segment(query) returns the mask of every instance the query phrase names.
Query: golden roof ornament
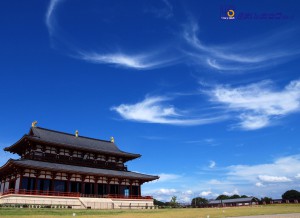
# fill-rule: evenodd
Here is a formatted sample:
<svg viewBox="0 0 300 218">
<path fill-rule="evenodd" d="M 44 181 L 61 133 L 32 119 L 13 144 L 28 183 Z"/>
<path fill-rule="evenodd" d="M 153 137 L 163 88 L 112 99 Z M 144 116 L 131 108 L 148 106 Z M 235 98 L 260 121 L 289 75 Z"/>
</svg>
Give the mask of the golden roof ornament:
<svg viewBox="0 0 300 218">
<path fill-rule="evenodd" d="M 75 132 L 75 137 L 78 137 L 79 133 L 79 131 L 77 129 Z"/>
<path fill-rule="evenodd" d="M 111 137 L 110 140 L 111 143 L 114 143 L 115 142 L 114 137 Z"/>
<path fill-rule="evenodd" d="M 33 121 L 31 126 L 34 128 L 35 126 L 36 128 L 37 122 L 37 121 Z"/>
</svg>

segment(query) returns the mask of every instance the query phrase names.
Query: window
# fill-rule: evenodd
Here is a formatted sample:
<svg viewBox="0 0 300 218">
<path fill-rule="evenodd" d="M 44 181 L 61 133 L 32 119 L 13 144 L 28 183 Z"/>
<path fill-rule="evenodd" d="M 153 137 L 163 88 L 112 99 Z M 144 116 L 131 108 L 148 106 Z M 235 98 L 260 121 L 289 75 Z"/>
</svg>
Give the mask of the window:
<svg viewBox="0 0 300 218">
<path fill-rule="evenodd" d="M 108 194 L 112 194 L 117 195 L 119 194 L 119 185 L 110 185 L 110 193 Z"/>
<path fill-rule="evenodd" d="M 109 157 L 108 162 L 116 162 L 116 158 L 114 157 Z"/>
<path fill-rule="evenodd" d="M 22 177 L 24 178 L 22 178 L 21 189 L 30 190 L 34 190 L 35 182 L 35 178 Z"/>
<path fill-rule="evenodd" d="M 16 181 L 14 180 L 12 181 L 10 181 L 9 184 L 9 189 L 15 189 L 15 185 Z"/>
<path fill-rule="evenodd" d="M 66 190 L 66 182 L 64 181 L 60 181 L 56 180 L 55 182 L 54 180 L 54 191 L 63 192 L 67 191 Z"/>
<path fill-rule="evenodd" d="M 139 187 L 137 186 L 132 186 L 132 195 L 137 196 L 139 195 Z"/>
<path fill-rule="evenodd" d="M 81 158 L 82 157 L 82 153 L 78 151 L 74 151 L 73 153 L 73 157 Z"/>
<path fill-rule="evenodd" d="M 74 192 L 81 192 L 81 183 L 79 182 L 71 182 L 70 188 L 72 189 L 69 191 Z"/>
<path fill-rule="evenodd" d="M 107 188 L 106 190 L 107 185 L 105 184 L 98 184 L 98 193 L 96 194 L 101 195 L 106 195 L 107 193 Z"/>
<path fill-rule="evenodd" d="M 69 156 L 69 150 L 67 149 L 59 149 L 59 154 L 65 156 Z"/>
<path fill-rule="evenodd" d="M 85 183 L 85 194 L 94 194 L 94 183 Z"/>
<path fill-rule="evenodd" d="M 50 153 L 53 154 L 57 154 L 57 151 L 55 147 L 50 147 Z"/>
<path fill-rule="evenodd" d="M 105 156 L 103 155 L 98 155 L 97 158 L 97 160 L 104 161 L 106 160 Z"/>
<path fill-rule="evenodd" d="M 38 185 L 37 190 L 44 191 L 50 191 L 51 185 L 51 180 L 47 179 L 38 179 Z"/>
</svg>

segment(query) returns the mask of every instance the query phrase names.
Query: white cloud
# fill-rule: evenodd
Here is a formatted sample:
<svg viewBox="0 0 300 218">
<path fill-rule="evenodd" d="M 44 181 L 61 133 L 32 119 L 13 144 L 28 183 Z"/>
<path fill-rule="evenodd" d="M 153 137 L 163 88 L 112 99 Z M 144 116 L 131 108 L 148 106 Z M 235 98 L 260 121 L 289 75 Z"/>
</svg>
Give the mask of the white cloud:
<svg viewBox="0 0 300 218">
<path fill-rule="evenodd" d="M 198 144 L 211 146 L 214 147 L 212 146 L 217 146 L 220 144 L 217 141 L 217 140 L 210 138 L 206 139 L 201 139 L 184 141 L 184 143 L 191 144 Z"/>
<path fill-rule="evenodd" d="M 222 182 L 216 179 L 211 179 L 213 180 L 208 181 L 208 184 L 214 185 L 218 185 L 222 184 Z"/>
<path fill-rule="evenodd" d="M 258 129 L 270 125 L 272 120 L 281 116 L 287 115 L 291 113 L 298 112 L 300 109 L 300 80 L 291 81 L 291 82 L 281 90 L 273 90 L 271 81 L 265 81 L 245 86 L 234 88 L 227 86 L 218 86 L 212 90 L 209 94 L 212 98 L 211 100 L 215 102 L 220 103 L 226 106 L 228 110 L 239 113 L 238 117 L 240 120 L 239 126 L 243 129 L 249 130 Z"/>
<path fill-rule="evenodd" d="M 251 165 L 253 166 L 243 165 L 235 165 L 228 167 L 228 174 L 231 180 L 239 181 L 242 180 L 247 181 L 252 183 L 263 182 L 267 183 L 278 182 L 289 182 L 293 181 L 290 178 L 297 176 L 300 169 L 300 155 L 295 155 L 293 156 L 289 156 L 276 159 L 273 163 L 265 164 Z"/>
<path fill-rule="evenodd" d="M 214 168 L 216 166 L 216 162 L 214 161 L 210 161 L 209 168 Z"/>
<path fill-rule="evenodd" d="M 210 191 L 202 191 L 200 194 L 201 196 L 206 197 L 212 195 L 212 192 Z"/>
<path fill-rule="evenodd" d="M 55 30 L 54 31 L 54 27 L 55 29 L 54 24 L 55 26 L 54 21 L 54 12 L 59 2 L 63 1 L 61 0 L 51 0 L 48 7 L 45 18 L 46 24 L 50 35 L 52 35 Z"/>
<path fill-rule="evenodd" d="M 259 175 L 258 178 L 260 180 L 263 182 L 277 183 L 278 182 L 288 182 L 292 181 L 292 180 L 284 176 L 275 176 L 263 175 Z"/>
<path fill-rule="evenodd" d="M 258 182 L 254 184 L 258 187 L 264 187 L 263 183 L 259 182 Z"/>
<path fill-rule="evenodd" d="M 242 129 L 249 130 L 254 130 L 269 126 L 270 125 L 270 121 L 268 116 L 262 115 L 254 115 L 250 113 L 243 113 L 237 117 L 241 120 L 239 125 Z"/>
<path fill-rule="evenodd" d="M 193 193 L 193 191 L 191 190 L 187 190 L 185 193 L 185 194 L 190 195 L 194 194 Z"/>
<path fill-rule="evenodd" d="M 157 194 L 160 194 L 171 195 L 177 192 L 176 189 L 167 189 L 161 188 L 163 189 L 159 189 L 157 192 Z"/>
<path fill-rule="evenodd" d="M 186 126 L 193 125 L 200 125 L 212 123 L 219 121 L 224 119 L 224 117 L 220 117 L 200 118 L 202 119 L 196 118 L 192 119 L 188 118 L 172 105 L 166 105 L 162 103 L 169 101 L 171 99 L 163 96 L 157 96 L 153 97 L 147 97 L 142 101 L 135 104 L 122 104 L 118 106 L 110 108 L 117 112 L 122 117 L 127 120 L 136 121 L 136 122 L 155 123 L 163 124 L 178 125 Z"/>
<path fill-rule="evenodd" d="M 168 182 L 176 180 L 182 177 L 181 175 L 171 174 L 162 173 L 158 175 L 160 177 L 158 181 L 157 179 L 157 182 Z"/>
<path fill-rule="evenodd" d="M 150 195 L 154 196 L 155 199 L 162 201 L 169 202 L 172 196 L 176 196 L 177 197 L 177 201 L 181 203 L 190 203 L 194 193 L 192 190 L 181 190 L 170 188 L 171 189 L 165 188 L 159 188 L 161 189 L 148 190 L 146 193 Z"/>
<path fill-rule="evenodd" d="M 239 191 L 236 189 L 235 189 L 231 192 L 226 192 L 226 191 L 222 193 L 225 195 L 231 196 L 234 195 L 239 195 Z"/>
<path fill-rule="evenodd" d="M 155 57 L 148 54 L 146 55 L 128 55 L 119 53 L 109 54 L 105 54 L 93 52 L 94 53 L 83 52 L 79 52 L 78 50 L 78 57 L 83 60 L 94 63 L 98 63 L 102 64 L 103 63 L 116 65 L 128 68 L 132 68 L 140 70 L 151 69 L 158 67 L 161 67 L 173 61 L 174 60 L 162 60 L 158 61 L 156 60 L 152 60 L 152 59 L 157 57 Z"/>
<path fill-rule="evenodd" d="M 208 172 L 208 174 L 202 173 L 200 178 L 198 173 L 196 176 L 191 174 L 183 176 L 172 188 L 154 188 L 155 186 L 159 186 L 161 183 L 145 184 L 144 190 L 148 188 L 146 187 L 152 186 L 151 190 L 147 190 L 147 194 L 152 195 L 157 199 L 163 199 L 168 202 L 172 196 L 176 196 L 180 199 L 194 198 L 196 195 L 210 199 L 216 198 L 220 194 L 232 195 L 235 194 L 259 197 L 268 196 L 274 198 L 279 198 L 286 191 L 292 189 L 299 189 L 300 167 L 300 154 L 297 155 L 282 157 L 275 159 L 267 163 L 252 165 L 234 165 L 223 168 L 214 173 Z"/>
<path fill-rule="evenodd" d="M 110 64 L 116 66 L 135 69 L 140 70 L 146 70 L 160 67 L 164 67 L 168 65 L 173 64 L 178 61 L 178 58 L 171 55 L 167 55 L 163 52 L 170 54 L 170 51 L 166 51 L 161 48 L 154 48 L 151 52 L 145 53 L 146 52 L 141 53 L 127 54 L 131 52 L 127 52 L 121 53 L 114 50 L 108 53 L 108 52 L 100 50 L 89 49 L 89 51 L 78 48 L 74 43 L 71 43 L 72 40 L 68 39 L 64 39 L 60 33 L 64 32 L 62 28 L 56 18 L 56 12 L 59 3 L 63 2 L 65 0 L 50 0 L 50 2 L 45 15 L 45 22 L 51 39 L 56 39 L 62 47 L 66 49 L 71 57 L 80 59 L 89 62 L 99 64 Z M 167 1 L 163 1 L 164 4 L 167 9 L 168 10 L 164 10 L 165 16 L 172 16 L 172 5 Z M 116 46 L 121 50 L 122 45 Z"/>
<path fill-rule="evenodd" d="M 188 54 L 202 64 L 217 70 L 232 71 L 251 70 L 266 67 L 271 65 L 273 61 L 281 62 L 293 55 L 299 54 L 299 48 L 292 47 L 292 44 L 289 48 L 278 46 L 284 37 L 288 36 L 290 34 L 277 33 L 279 34 L 271 34 L 271 37 L 260 37 L 259 40 L 253 39 L 246 40 L 223 45 L 210 45 L 201 41 L 198 36 L 199 32 L 199 25 L 193 21 L 186 25 L 183 33 L 183 37 L 185 40 L 194 50 L 189 51 Z M 265 52 L 258 52 L 259 49 Z"/>
<path fill-rule="evenodd" d="M 191 203 L 191 199 L 192 201 L 191 197 L 187 196 L 181 196 L 178 198 L 178 202 L 187 203 Z"/>
<path fill-rule="evenodd" d="M 174 16 L 173 11 L 173 7 L 171 3 L 167 0 L 162 0 L 161 3 L 161 5 L 159 5 L 156 7 L 152 6 L 152 7 L 147 8 L 145 12 L 153 14 L 155 17 L 160 18 L 169 19 Z"/>
</svg>

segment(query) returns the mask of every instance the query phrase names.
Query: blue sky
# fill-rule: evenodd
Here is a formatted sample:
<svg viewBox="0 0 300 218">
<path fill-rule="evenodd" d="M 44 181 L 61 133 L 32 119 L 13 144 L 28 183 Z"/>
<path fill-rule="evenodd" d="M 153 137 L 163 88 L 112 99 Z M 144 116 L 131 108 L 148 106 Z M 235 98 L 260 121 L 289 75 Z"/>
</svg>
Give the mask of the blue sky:
<svg viewBox="0 0 300 218">
<path fill-rule="evenodd" d="M 277 199 L 288 189 L 300 189 L 300 163 L 299 134 L 300 88 L 299 59 L 300 55 L 299 26 L 300 22 L 298 13 L 300 5 L 297 1 L 170 1 L 166 0 L 148 1 L 80 1 L 76 0 L 28 1 L 9 0 L 0 2 L 1 50 L 0 70 L 1 74 L 0 99 L 1 106 L 0 123 L 0 143 L 1 149 L 14 143 L 29 130 L 32 121 L 37 120 L 38 126 L 73 133 L 77 128 L 80 135 L 104 139 L 114 136 L 117 143 L 122 150 L 142 154 L 142 158 L 128 163 L 130 170 L 150 174 L 159 175 L 162 179 L 143 185 L 143 194 L 167 201 L 175 194 L 181 202 L 188 202 L 195 196 L 214 198 L 220 194 L 244 194 L 259 197 L 269 196 Z M 0 151 L 0 164 L 16 156 Z M 223 19 L 230 8 L 235 12 L 234 19 Z"/>
</svg>

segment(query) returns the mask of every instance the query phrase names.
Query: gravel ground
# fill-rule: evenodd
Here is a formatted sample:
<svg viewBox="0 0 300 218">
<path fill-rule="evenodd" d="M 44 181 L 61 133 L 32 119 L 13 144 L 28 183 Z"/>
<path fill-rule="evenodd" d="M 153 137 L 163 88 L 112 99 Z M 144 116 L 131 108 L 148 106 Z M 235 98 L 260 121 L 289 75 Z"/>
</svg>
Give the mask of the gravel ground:
<svg viewBox="0 0 300 218">
<path fill-rule="evenodd" d="M 270 215 L 265 215 L 251 216 L 235 217 L 236 218 L 300 218 L 300 213 L 296 213 L 298 214 L 286 214 Z"/>
</svg>

